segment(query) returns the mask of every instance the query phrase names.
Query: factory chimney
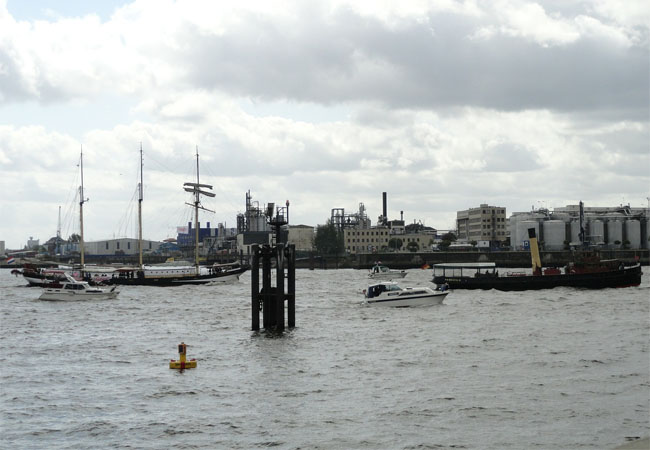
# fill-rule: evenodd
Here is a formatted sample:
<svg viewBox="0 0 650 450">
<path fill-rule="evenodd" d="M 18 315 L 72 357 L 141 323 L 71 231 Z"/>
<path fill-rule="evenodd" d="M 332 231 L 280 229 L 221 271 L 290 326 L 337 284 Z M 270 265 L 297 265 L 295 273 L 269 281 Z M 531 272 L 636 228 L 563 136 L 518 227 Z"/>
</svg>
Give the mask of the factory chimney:
<svg viewBox="0 0 650 450">
<path fill-rule="evenodd" d="M 387 225 L 388 220 L 387 219 L 387 193 L 385 192 L 384 191 L 382 195 L 383 199 L 383 218 L 384 222 L 383 225 Z"/>
</svg>

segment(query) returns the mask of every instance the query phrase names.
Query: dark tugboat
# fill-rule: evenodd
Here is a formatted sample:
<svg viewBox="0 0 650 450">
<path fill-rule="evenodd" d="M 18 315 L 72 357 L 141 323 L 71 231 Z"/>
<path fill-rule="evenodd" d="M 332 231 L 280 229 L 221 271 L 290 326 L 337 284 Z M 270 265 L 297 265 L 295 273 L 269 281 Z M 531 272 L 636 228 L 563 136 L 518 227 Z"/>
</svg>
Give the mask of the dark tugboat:
<svg viewBox="0 0 650 450">
<path fill-rule="evenodd" d="M 434 275 L 433 282 L 438 286 L 447 285 L 451 289 L 494 289 L 504 291 L 515 291 L 548 289 L 560 286 L 595 289 L 638 286 L 641 282 L 642 271 L 639 263 L 631 266 L 626 266 L 619 260 L 601 260 L 596 252 L 578 252 L 575 261 L 568 264 L 563 270 L 556 268 L 542 268 L 536 236 L 534 227 L 528 230 L 530 243 L 533 274 L 513 273 L 500 277 L 494 263 L 462 264 L 434 264 Z"/>
</svg>

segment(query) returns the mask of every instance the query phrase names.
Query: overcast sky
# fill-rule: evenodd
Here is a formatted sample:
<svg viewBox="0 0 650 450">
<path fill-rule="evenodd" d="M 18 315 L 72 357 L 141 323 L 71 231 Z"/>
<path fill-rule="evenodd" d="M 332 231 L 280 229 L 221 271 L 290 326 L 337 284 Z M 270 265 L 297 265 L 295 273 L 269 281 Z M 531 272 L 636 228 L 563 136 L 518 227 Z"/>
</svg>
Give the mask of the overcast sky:
<svg viewBox="0 0 650 450">
<path fill-rule="evenodd" d="M 388 215 L 440 229 L 452 229 L 457 211 L 487 203 L 513 212 L 585 202 L 586 206 L 647 206 L 650 187 L 649 27 L 650 5 L 646 0 L 452 1 L 262 1 L 258 2 L 145 0 L 91 2 L 80 0 L 0 0 L 0 237 L 8 248 L 22 248 L 30 236 L 44 241 L 56 234 L 60 206 L 63 238 L 79 230 L 75 196 L 79 181 L 79 153 L 83 145 L 85 190 L 84 229 L 87 241 L 135 235 L 140 142 L 144 152 L 144 238 L 160 240 L 174 235 L 191 217 L 182 183 L 196 178 L 195 151 L 199 146 L 201 182 L 214 185 L 216 196 L 203 204 L 217 213 L 203 215 L 201 221 L 236 226 L 236 214 L 244 211 L 246 190 L 261 204 L 290 202 L 291 224 L 325 224 L 333 207 L 355 212 L 363 202 L 374 225 L 381 212 L 382 191 L 388 193 Z"/>
</svg>

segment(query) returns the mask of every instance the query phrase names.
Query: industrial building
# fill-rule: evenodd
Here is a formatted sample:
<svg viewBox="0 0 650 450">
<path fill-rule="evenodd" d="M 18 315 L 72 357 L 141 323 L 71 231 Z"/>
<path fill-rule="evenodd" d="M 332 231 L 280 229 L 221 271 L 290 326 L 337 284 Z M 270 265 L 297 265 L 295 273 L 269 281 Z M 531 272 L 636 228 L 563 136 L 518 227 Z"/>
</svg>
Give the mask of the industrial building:
<svg viewBox="0 0 650 450">
<path fill-rule="evenodd" d="M 265 208 L 261 208 L 258 201 L 253 201 L 249 190 L 246 194 L 246 208 L 245 213 L 237 215 L 237 249 L 245 255 L 251 255 L 253 245 L 273 245 L 275 237 L 275 228 L 268 222 L 275 221 L 283 223 L 280 232 L 280 242 L 288 242 L 289 200 L 284 207 L 278 206 L 276 210 L 275 203 L 268 203 Z"/>
<path fill-rule="evenodd" d="M 417 251 L 431 251 L 432 246 L 436 239 L 436 229 L 427 229 L 422 226 L 420 231 L 408 232 L 410 226 L 406 226 L 403 217 L 403 211 L 400 211 L 400 220 L 388 220 L 387 205 L 387 194 L 383 191 L 382 196 L 383 209 L 381 214 L 378 218 L 378 223 L 375 227 L 367 216 L 364 204 L 360 203 L 357 213 L 346 214 L 343 208 L 332 208 L 330 221 L 338 230 L 343 232 L 345 249 L 349 254 L 372 253 L 383 251 L 389 248 L 391 239 L 395 238 L 401 241 L 401 250 L 406 251 L 410 243 L 416 244 Z"/>
<path fill-rule="evenodd" d="M 295 250 L 298 251 L 308 252 L 313 250 L 315 230 L 313 226 L 303 225 L 288 226 L 288 245 L 295 245 Z"/>
<path fill-rule="evenodd" d="M 122 238 L 120 239 L 115 239 L 87 242 L 84 243 L 84 253 L 87 255 L 101 256 L 122 255 L 135 255 L 139 253 L 138 243 L 138 239 L 130 238 Z M 142 240 L 143 252 L 155 252 L 160 247 L 161 242 L 156 241 Z"/>
<path fill-rule="evenodd" d="M 511 215 L 508 225 L 510 234 L 510 241 L 512 250 L 523 250 L 527 249 L 529 227 L 535 229 L 540 243 L 544 250 L 551 251 L 579 247 L 583 241 L 588 246 L 610 249 L 645 249 L 649 248 L 650 233 L 648 208 L 634 208 L 622 205 L 618 207 L 583 207 L 583 237 L 581 241 L 580 216 L 580 205 L 567 205 L 569 206 L 556 208 L 552 211 L 545 209 L 534 210 L 529 212 L 516 212 Z"/>
<path fill-rule="evenodd" d="M 489 206 L 488 204 L 481 204 L 480 206 L 461 211 L 457 211 L 457 217 L 456 221 L 457 229 L 457 240 L 467 242 L 486 242 L 490 247 L 497 246 L 507 238 L 506 207 Z"/>
</svg>

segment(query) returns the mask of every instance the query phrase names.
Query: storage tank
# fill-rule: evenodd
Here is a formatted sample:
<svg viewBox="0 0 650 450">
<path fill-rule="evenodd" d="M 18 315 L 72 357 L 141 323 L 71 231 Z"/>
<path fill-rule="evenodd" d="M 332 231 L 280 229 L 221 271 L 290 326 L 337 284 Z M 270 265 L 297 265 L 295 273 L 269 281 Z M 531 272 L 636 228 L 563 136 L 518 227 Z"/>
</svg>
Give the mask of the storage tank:
<svg viewBox="0 0 650 450">
<path fill-rule="evenodd" d="M 639 220 L 633 219 L 625 221 L 625 232 L 626 240 L 629 241 L 629 249 L 637 249 L 641 248 L 641 225 Z"/>
<path fill-rule="evenodd" d="M 544 249 L 551 251 L 564 250 L 564 242 L 566 238 L 566 229 L 565 222 L 561 220 L 549 220 L 543 222 L 543 233 Z"/>
<path fill-rule="evenodd" d="M 578 220 L 572 220 L 570 226 L 571 233 L 570 240 L 571 244 L 576 245 L 580 244 L 580 221 Z"/>
<path fill-rule="evenodd" d="M 589 221 L 588 233 L 589 239 L 588 239 L 591 244 L 604 244 L 604 224 L 602 220 L 594 219 Z"/>
<path fill-rule="evenodd" d="M 539 231 L 539 222 L 534 220 L 525 220 L 518 223 L 516 229 L 517 240 L 515 246 L 516 249 L 520 250 L 524 249 L 524 242 L 529 240 L 528 233 L 528 228 L 534 228 L 538 239 L 540 234 Z"/>
<path fill-rule="evenodd" d="M 619 246 L 623 241 L 623 224 L 620 220 L 616 219 L 610 219 L 607 223 L 608 227 L 607 234 L 607 242 L 609 246 Z M 616 244 L 617 241 L 620 244 Z"/>
</svg>

